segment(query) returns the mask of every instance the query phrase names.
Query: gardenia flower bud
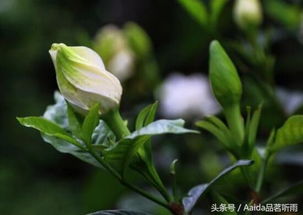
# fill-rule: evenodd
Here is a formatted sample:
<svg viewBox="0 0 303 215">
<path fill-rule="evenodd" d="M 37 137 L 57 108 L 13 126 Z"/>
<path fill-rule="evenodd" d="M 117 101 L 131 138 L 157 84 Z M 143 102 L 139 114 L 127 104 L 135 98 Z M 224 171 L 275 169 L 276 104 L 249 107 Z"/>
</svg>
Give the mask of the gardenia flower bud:
<svg viewBox="0 0 303 215">
<path fill-rule="evenodd" d="M 210 75 L 209 73 L 212 88 L 216 98 L 223 108 L 227 122 L 231 130 L 233 136 L 237 145 L 242 145 L 244 138 L 244 124 L 240 109 L 240 102 L 242 94 L 242 85 L 236 69 L 233 63 L 218 41 L 213 41 L 210 46 Z"/>
<path fill-rule="evenodd" d="M 236 69 L 233 63 L 218 41 L 213 41 L 210 46 L 210 79 L 213 91 L 216 97 L 219 102 L 223 107 L 227 107 L 235 104 L 239 104 L 242 94 L 242 85 Z"/>
<path fill-rule="evenodd" d="M 122 88 L 118 79 L 112 74 L 106 70 L 102 60 L 96 52 L 86 47 L 78 46 L 79 47 L 68 46 L 61 43 L 59 44 L 53 44 L 49 52 L 55 67 L 57 82 L 60 91 L 67 101 L 75 107 L 75 108 L 81 112 L 85 112 L 96 103 L 100 103 L 100 113 L 104 113 L 111 109 L 115 108 L 119 105 L 122 92 Z"/>
<path fill-rule="evenodd" d="M 262 15 L 261 6 L 259 0 L 236 0 L 235 6 L 234 9 L 234 17 L 236 22 L 241 29 L 255 28 L 256 27 L 262 22 Z"/>
</svg>

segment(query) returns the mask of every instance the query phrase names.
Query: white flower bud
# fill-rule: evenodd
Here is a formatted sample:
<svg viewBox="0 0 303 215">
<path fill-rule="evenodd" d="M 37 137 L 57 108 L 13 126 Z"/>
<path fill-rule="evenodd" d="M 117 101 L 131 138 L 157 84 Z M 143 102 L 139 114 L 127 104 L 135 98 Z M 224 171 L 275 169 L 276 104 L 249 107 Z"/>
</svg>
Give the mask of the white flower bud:
<svg viewBox="0 0 303 215">
<path fill-rule="evenodd" d="M 234 17 L 236 22 L 241 29 L 245 29 L 254 28 L 260 25 L 262 21 L 262 13 L 261 6 L 259 0 L 236 0 L 236 1 L 234 9 Z"/>
<path fill-rule="evenodd" d="M 86 47 L 79 46 L 77 47 L 67 46 L 61 43 L 62 44 L 53 44 L 49 52 L 54 64 L 56 72 L 57 83 L 60 91 L 67 101 L 75 107 L 81 112 L 86 112 L 90 107 L 96 103 L 100 103 L 100 113 L 104 113 L 111 109 L 116 107 L 119 105 L 122 92 L 122 88 L 118 79 L 112 74 L 106 70 L 102 60 L 96 52 Z"/>
</svg>

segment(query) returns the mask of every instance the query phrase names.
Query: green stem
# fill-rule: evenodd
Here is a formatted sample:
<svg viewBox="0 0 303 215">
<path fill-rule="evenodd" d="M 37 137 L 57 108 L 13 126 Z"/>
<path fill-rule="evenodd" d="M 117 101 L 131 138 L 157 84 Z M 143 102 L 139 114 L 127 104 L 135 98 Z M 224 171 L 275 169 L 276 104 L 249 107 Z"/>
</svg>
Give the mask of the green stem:
<svg viewBox="0 0 303 215">
<path fill-rule="evenodd" d="M 114 133 L 118 139 L 118 140 L 130 134 L 130 132 L 125 122 L 122 118 L 118 109 L 114 109 L 103 115 L 102 114 L 102 118 L 111 129 Z"/>
<path fill-rule="evenodd" d="M 159 191 L 159 192 L 162 196 L 168 203 L 172 201 L 172 199 L 170 195 L 168 193 L 162 182 L 162 181 L 159 176 L 152 163 L 152 166 L 148 167 L 147 166 L 148 172 L 146 173 L 138 168 L 133 168 L 142 175 L 146 180 L 149 184 Z"/>
<path fill-rule="evenodd" d="M 247 182 L 248 186 L 252 189 L 253 189 L 253 184 L 250 179 L 249 173 L 245 167 L 240 167 L 241 172 L 243 176 Z"/>
<path fill-rule="evenodd" d="M 241 113 L 239 104 L 234 104 L 232 105 L 224 108 L 224 110 L 226 119 L 232 133 L 232 135 L 235 139 L 236 143 L 237 141 L 238 146 L 242 145 L 244 138 L 244 122 Z"/>
<path fill-rule="evenodd" d="M 157 198 L 151 195 L 145 191 L 131 184 L 124 180 L 123 179 L 120 174 L 109 165 L 102 160 L 93 150 L 89 150 L 89 152 L 104 168 L 113 176 L 122 184 L 128 188 L 150 200 L 164 207 L 169 210 L 171 210 L 169 206 L 164 202 Z"/>
<path fill-rule="evenodd" d="M 265 156 L 262 160 L 261 166 L 260 169 L 258 176 L 256 185 L 255 190 L 258 194 L 261 190 L 261 189 L 264 179 L 265 172 L 266 168 L 269 158 L 269 156 L 267 152 Z"/>
<path fill-rule="evenodd" d="M 101 165 L 114 176 L 120 181 L 120 183 L 137 193 L 154 202 L 166 208 L 172 212 L 174 215 L 175 213 L 168 204 L 153 196 L 141 189 L 131 184 L 124 180 L 118 172 L 109 165 L 106 163 L 97 155 L 92 151 L 90 151 L 90 152 Z M 127 136 L 131 133 L 130 132 L 125 122 L 122 118 L 118 109 L 113 109 L 115 110 L 110 111 L 102 116 L 102 118 L 113 132 L 116 136 L 118 140 L 122 139 L 123 137 Z M 160 186 L 160 187 L 156 184 L 154 184 L 155 188 L 157 188 L 166 200 L 169 201 L 170 197 L 166 192 L 164 188 Z"/>
<path fill-rule="evenodd" d="M 170 175 L 172 176 L 173 184 L 172 190 L 175 203 L 176 202 L 180 201 L 179 200 L 178 190 L 176 176 L 175 174 Z"/>
</svg>

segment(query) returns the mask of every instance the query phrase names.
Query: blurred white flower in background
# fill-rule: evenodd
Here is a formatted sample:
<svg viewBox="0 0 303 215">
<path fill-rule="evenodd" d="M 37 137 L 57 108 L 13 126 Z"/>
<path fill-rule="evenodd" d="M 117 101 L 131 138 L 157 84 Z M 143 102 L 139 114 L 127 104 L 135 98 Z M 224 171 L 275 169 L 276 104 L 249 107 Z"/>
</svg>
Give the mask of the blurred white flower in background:
<svg viewBox="0 0 303 215">
<path fill-rule="evenodd" d="M 133 52 L 129 46 L 128 39 L 122 29 L 119 28 L 113 25 L 108 25 L 101 28 L 97 34 L 94 41 L 94 48 L 101 56 L 105 64 L 110 72 L 112 73 L 122 82 L 128 79 L 132 76 L 134 71 L 135 57 Z"/>
<path fill-rule="evenodd" d="M 0 3 L 0 14 L 3 13 L 7 12 L 13 8 L 16 4 L 17 3 L 16 0 L 1 0 Z"/>
<path fill-rule="evenodd" d="M 237 0 L 235 1 L 234 10 L 234 17 L 235 21 L 240 28 L 246 30 L 244 29 L 254 28 L 258 26 L 262 23 L 262 11 L 261 4 L 259 0 Z"/>
<path fill-rule="evenodd" d="M 124 81 L 128 79 L 133 74 L 134 68 L 134 57 L 132 52 L 128 50 L 123 50 L 119 52 L 109 61 L 108 66 L 108 70 L 113 72 L 112 73 L 121 81 Z"/>
<path fill-rule="evenodd" d="M 281 88 L 277 88 L 276 93 L 279 100 L 282 105 L 282 106 L 286 113 L 290 115 L 290 114 L 294 113 L 297 109 L 303 105 L 303 93 L 299 91 L 291 91 Z"/>
<path fill-rule="evenodd" d="M 204 116 L 217 114 L 220 110 L 219 104 L 216 101 L 212 93 L 207 77 L 201 74 L 193 74 L 189 76 L 184 75 L 179 73 L 173 73 L 167 78 L 158 91 L 158 97 L 160 101 L 160 110 L 163 115 L 167 117 L 174 118 L 181 117 L 187 119 L 196 118 L 200 118 Z"/>
</svg>

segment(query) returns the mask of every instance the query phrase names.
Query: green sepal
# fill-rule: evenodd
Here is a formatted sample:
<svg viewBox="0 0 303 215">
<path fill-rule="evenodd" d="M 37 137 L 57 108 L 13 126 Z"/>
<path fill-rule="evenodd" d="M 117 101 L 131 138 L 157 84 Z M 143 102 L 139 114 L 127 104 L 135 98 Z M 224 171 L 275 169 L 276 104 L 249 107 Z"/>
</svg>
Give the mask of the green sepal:
<svg viewBox="0 0 303 215">
<path fill-rule="evenodd" d="M 69 128 L 74 136 L 75 136 L 80 139 L 81 139 L 81 124 L 78 119 L 75 112 L 74 111 L 70 104 L 67 103 L 67 116 Z"/>
<path fill-rule="evenodd" d="M 99 122 L 99 115 L 100 105 L 98 104 L 94 104 L 90 109 L 83 122 L 81 130 L 82 137 L 84 141 L 87 145 L 91 144 L 92 134 Z"/>
</svg>

